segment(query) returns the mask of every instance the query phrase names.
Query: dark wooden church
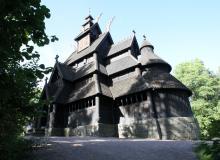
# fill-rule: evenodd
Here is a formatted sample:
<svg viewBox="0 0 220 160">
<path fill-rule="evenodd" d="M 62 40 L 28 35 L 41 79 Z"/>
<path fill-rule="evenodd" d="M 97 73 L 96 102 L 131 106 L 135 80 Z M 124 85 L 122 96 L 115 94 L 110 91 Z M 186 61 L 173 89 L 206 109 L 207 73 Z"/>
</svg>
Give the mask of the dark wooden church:
<svg viewBox="0 0 220 160">
<path fill-rule="evenodd" d="M 193 116 L 189 100 L 189 96 L 193 93 L 178 80 L 170 74 L 171 68 L 169 64 L 154 53 L 154 46 L 144 38 L 140 48 L 134 34 L 128 38 L 118 43 L 114 43 L 110 34 L 108 31 L 102 33 L 98 23 L 93 21 L 93 17 L 89 15 L 82 26 L 83 30 L 75 39 L 78 45 L 76 50 L 68 57 L 64 63 L 59 62 L 57 59 L 49 81 L 45 83 L 42 95 L 42 99 L 49 100 L 50 104 L 44 107 L 47 112 L 47 116 L 41 117 L 38 123 L 38 127 L 45 126 L 47 135 L 60 135 L 71 136 L 75 135 L 84 136 L 103 136 L 126 137 L 137 137 L 161 139 L 197 139 L 199 134 L 199 129 L 196 121 Z"/>
</svg>

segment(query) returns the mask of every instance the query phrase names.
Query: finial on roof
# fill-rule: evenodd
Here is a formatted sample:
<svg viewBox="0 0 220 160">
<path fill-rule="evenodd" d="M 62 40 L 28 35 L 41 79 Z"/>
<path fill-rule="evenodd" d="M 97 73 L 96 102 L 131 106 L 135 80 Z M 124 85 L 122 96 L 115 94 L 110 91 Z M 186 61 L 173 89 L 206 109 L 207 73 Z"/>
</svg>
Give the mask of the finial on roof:
<svg viewBox="0 0 220 160">
<path fill-rule="evenodd" d="M 145 41 L 146 39 L 146 35 L 144 33 L 143 37 Z"/>
<path fill-rule="evenodd" d="M 55 59 L 56 61 L 57 63 L 58 61 L 59 55 L 56 55 Z"/>
<path fill-rule="evenodd" d="M 89 16 L 91 13 L 91 8 L 89 8 Z"/>
<path fill-rule="evenodd" d="M 112 23 L 115 18 L 115 17 L 116 16 L 112 17 L 106 27 L 106 32 L 110 31 L 110 28 Z"/>
<path fill-rule="evenodd" d="M 132 30 L 133 34 L 135 35 L 136 34 L 135 30 Z"/>
</svg>

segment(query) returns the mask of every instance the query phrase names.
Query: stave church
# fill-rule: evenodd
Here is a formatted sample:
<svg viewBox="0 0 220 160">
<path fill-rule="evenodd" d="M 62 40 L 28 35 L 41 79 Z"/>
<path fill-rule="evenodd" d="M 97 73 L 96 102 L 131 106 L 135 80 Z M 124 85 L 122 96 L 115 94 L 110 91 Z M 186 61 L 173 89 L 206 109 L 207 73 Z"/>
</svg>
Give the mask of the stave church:
<svg viewBox="0 0 220 160">
<path fill-rule="evenodd" d="M 59 62 L 57 57 L 52 73 L 48 81 L 46 79 L 42 94 L 40 99 L 48 101 L 44 106 L 45 114 L 39 117 L 35 128 L 44 128 L 47 136 L 103 136 L 108 137 L 131 138 L 176 139 L 199 139 L 199 129 L 198 124 L 193 115 L 189 100 L 192 93 L 186 86 L 170 74 L 172 68 L 167 62 L 154 53 L 154 46 L 146 40 L 145 35 L 142 43 L 139 45 L 134 33 L 128 38 L 115 44 L 109 31 L 102 32 L 98 23 L 94 21 L 92 16 L 88 15 L 83 23 L 81 33 L 74 39 L 77 43 L 77 49 L 63 63 Z"/>
</svg>

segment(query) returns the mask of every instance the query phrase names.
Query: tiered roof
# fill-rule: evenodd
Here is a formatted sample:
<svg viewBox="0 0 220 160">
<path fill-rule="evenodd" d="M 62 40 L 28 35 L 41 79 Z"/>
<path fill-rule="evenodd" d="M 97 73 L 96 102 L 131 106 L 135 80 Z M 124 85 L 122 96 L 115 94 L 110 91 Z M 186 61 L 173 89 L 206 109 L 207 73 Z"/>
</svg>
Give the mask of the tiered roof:
<svg viewBox="0 0 220 160">
<path fill-rule="evenodd" d="M 135 36 L 131 36 L 133 37 L 130 37 L 124 40 L 112 45 L 109 51 L 107 56 L 110 57 L 114 56 L 116 53 L 122 52 L 129 49 L 131 46 L 134 40 Z"/>
<path fill-rule="evenodd" d="M 154 46 L 146 40 L 144 40 L 140 48 L 141 54 L 141 56 L 140 61 L 143 66 L 159 66 L 163 65 L 161 66 L 166 66 L 166 67 L 169 73 L 171 70 L 171 66 L 165 61 L 155 54 L 153 50 L 154 50 Z"/>
<path fill-rule="evenodd" d="M 191 91 L 187 88 L 179 81 L 169 73 L 171 71 L 171 67 L 169 64 L 154 53 L 154 46 L 145 39 L 139 49 L 135 36 L 135 35 L 115 44 L 113 44 L 110 33 L 106 32 L 101 34 L 101 29 L 99 35 L 90 45 L 90 46 L 80 51 L 76 51 L 71 54 L 64 63 L 57 62 L 54 67 L 54 71 L 51 76 L 51 80 L 54 74 L 59 74 L 60 78 L 57 82 L 52 83 L 50 79 L 49 83 L 44 88 L 45 95 L 53 98 L 54 102 L 59 103 L 67 103 L 93 96 L 99 94 L 112 98 L 116 98 L 143 91 L 154 89 L 179 90 L 187 92 L 190 97 Z M 107 77 L 107 81 L 102 81 L 97 84 L 95 80 L 93 80 L 82 87 L 78 89 L 74 89 L 74 84 L 82 79 L 93 75 L 93 73 L 98 73 L 98 77 L 103 76 Z M 74 68 L 72 64 L 90 56 L 96 52 L 101 52 L 97 54 L 99 62 L 91 62 L 79 68 Z M 111 80 L 112 77 L 116 77 L 122 74 L 133 71 L 138 67 L 143 71 L 142 75 L 134 75 L 127 78 L 116 81 Z M 98 26 L 98 23 L 93 24 L 91 16 L 88 16 L 84 25 L 91 24 L 91 26 L 78 35 L 75 39 L 78 40 L 85 35 Z M 137 59 L 137 53 L 132 53 L 136 50 L 141 53 L 140 58 Z M 107 48 L 105 52 L 101 50 L 103 47 Z M 98 63 L 98 69 L 95 65 Z M 106 82 L 108 81 L 112 81 L 112 83 Z M 110 44 L 105 42 L 110 41 Z M 166 67 L 166 70 L 162 69 Z"/>
</svg>

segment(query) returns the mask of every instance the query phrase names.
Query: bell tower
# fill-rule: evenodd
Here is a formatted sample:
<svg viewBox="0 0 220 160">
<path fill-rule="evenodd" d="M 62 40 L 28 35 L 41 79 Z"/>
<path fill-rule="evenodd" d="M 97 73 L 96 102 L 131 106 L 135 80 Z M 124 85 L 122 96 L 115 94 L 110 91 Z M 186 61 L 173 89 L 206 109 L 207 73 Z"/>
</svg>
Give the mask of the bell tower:
<svg viewBox="0 0 220 160">
<path fill-rule="evenodd" d="M 77 48 L 77 52 L 79 52 L 85 49 L 90 46 L 91 46 L 91 45 L 98 37 L 101 33 L 100 27 L 99 27 L 98 23 L 94 23 L 93 20 L 94 20 L 92 16 L 90 15 L 88 15 L 85 19 L 85 21 L 83 25 L 82 26 L 82 32 L 75 38 L 75 42 L 76 41 L 78 45 Z"/>
</svg>

